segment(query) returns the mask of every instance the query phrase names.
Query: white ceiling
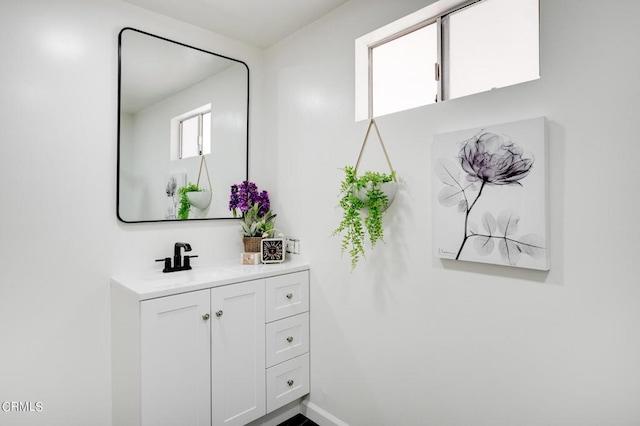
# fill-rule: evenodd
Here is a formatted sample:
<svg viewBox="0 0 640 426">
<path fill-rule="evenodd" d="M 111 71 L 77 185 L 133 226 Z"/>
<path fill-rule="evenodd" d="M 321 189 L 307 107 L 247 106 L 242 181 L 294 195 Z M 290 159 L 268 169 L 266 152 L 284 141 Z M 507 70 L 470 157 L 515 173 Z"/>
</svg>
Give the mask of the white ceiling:
<svg viewBox="0 0 640 426">
<path fill-rule="evenodd" d="M 178 19 L 252 45 L 263 48 L 269 47 L 324 15 L 348 0 L 123 0 L 129 3 Z"/>
</svg>

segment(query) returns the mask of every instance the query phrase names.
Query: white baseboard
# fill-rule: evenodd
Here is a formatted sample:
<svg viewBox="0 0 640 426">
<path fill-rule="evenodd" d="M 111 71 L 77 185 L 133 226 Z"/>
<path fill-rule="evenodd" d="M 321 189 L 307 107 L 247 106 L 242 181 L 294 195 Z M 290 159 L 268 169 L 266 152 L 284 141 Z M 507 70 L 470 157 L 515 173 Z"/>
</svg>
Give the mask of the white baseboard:
<svg viewBox="0 0 640 426">
<path fill-rule="evenodd" d="M 306 417 L 316 423 L 320 426 L 349 426 L 348 424 L 337 418 L 321 408 L 307 399 L 304 399 L 301 404 L 300 408 L 300 412 Z"/>
<path fill-rule="evenodd" d="M 276 426 L 283 422 L 300 413 L 302 408 L 300 404 L 300 399 L 288 404 L 265 416 L 250 423 L 246 426 Z"/>
</svg>

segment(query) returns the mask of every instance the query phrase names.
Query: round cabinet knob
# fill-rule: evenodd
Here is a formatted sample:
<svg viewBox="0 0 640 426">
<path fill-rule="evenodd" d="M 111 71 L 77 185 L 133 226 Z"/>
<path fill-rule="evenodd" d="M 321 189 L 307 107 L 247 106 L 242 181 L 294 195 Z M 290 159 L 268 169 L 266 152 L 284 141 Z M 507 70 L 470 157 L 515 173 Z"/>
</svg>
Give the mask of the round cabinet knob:
<svg viewBox="0 0 640 426">
<path fill-rule="evenodd" d="M 222 316 L 223 315 L 223 311 L 221 310 L 217 311 L 215 314 L 217 318 L 218 316 L 218 318 Z"/>
<path fill-rule="evenodd" d="M 290 301 L 293 297 L 293 294 L 292 293 L 288 293 L 287 295 L 286 293 L 286 299 L 287 297 Z"/>
<path fill-rule="evenodd" d="M 290 379 L 290 380 L 287 381 L 288 386 L 291 386 L 289 387 L 293 386 L 294 382 L 294 381 Z"/>
<path fill-rule="evenodd" d="M 207 313 L 203 315 L 202 316 L 203 320 L 205 320 L 205 321 L 209 319 L 210 317 L 211 316 Z"/>
<path fill-rule="evenodd" d="M 286 340 L 290 343 L 295 339 L 291 336 L 287 337 Z"/>
</svg>

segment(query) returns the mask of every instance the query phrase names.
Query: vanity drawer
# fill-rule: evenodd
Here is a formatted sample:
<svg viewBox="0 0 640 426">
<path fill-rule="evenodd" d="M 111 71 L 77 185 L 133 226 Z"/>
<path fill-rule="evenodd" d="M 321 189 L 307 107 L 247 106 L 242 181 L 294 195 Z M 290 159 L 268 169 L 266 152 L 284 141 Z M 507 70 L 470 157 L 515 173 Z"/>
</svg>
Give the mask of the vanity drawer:
<svg viewBox="0 0 640 426">
<path fill-rule="evenodd" d="M 294 273 L 266 279 L 266 322 L 270 322 L 305 312 L 309 311 L 309 275 L 308 271 Z"/>
<path fill-rule="evenodd" d="M 305 353 L 309 351 L 309 314 L 308 312 L 266 324 L 266 366 L 270 367 Z"/>
<path fill-rule="evenodd" d="M 267 413 L 275 410 L 309 393 L 309 355 L 308 353 L 277 365 L 266 370 L 267 394 Z"/>
</svg>

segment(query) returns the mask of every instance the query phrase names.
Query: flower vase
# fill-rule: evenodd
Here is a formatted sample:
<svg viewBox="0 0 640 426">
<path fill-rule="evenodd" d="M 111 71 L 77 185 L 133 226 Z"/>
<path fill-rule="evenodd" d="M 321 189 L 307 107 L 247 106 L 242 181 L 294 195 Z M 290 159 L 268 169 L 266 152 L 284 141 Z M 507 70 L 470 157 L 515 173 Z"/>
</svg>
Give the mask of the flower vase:
<svg viewBox="0 0 640 426">
<path fill-rule="evenodd" d="M 244 252 L 260 252 L 260 243 L 262 239 L 262 237 L 250 237 L 244 236 L 243 238 Z"/>
</svg>

